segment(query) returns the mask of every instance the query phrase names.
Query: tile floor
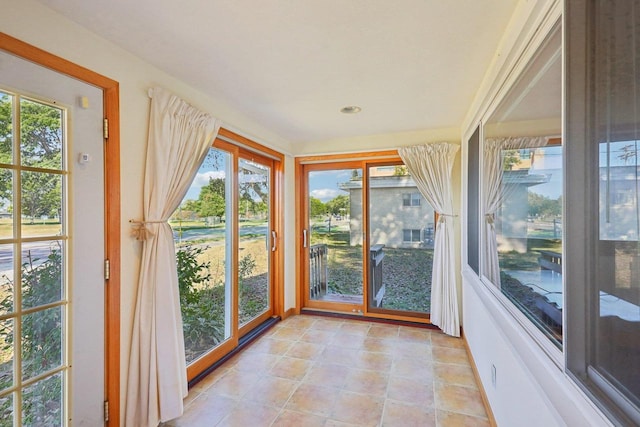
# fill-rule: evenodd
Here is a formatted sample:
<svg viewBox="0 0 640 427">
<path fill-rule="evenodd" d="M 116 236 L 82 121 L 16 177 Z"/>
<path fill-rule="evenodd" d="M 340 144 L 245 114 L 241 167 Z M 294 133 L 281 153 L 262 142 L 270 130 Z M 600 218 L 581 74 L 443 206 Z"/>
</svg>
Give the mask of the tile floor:
<svg viewBox="0 0 640 427">
<path fill-rule="evenodd" d="M 191 389 L 185 403 L 185 415 L 166 423 L 165 427 L 230 426 L 246 427 L 277 426 L 313 427 L 318 426 L 421 426 L 466 426 L 481 427 L 490 425 L 462 340 L 446 336 L 435 330 L 307 315 L 291 317 L 280 323 Z"/>
</svg>

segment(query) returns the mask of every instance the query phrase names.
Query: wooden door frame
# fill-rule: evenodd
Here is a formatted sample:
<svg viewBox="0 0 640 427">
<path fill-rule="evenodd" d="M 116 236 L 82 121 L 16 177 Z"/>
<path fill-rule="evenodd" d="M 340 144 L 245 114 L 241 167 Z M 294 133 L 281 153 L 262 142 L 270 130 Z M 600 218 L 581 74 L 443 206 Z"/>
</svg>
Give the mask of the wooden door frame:
<svg viewBox="0 0 640 427">
<path fill-rule="evenodd" d="M 301 156 L 295 158 L 295 176 L 296 184 L 295 199 L 296 211 L 295 215 L 296 239 L 296 280 L 297 304 L 295 310 L 298 315 L 307 303 L 306 293 L 308 286 L 308 281 L 306 264 L 308 260 L 306 250 L 303 246 L 303 230 L 306 226 L 308 211 L 308 185 L 306 181 L 305 166 L 322 164 L 322 168 L 331 169 L 343 166 L 352 167 L 360 167 L 363 171 L 362 201 L 363 205 L 363 230 L 367 235 L 366 241 L 363 245 L 363 308 L 362 313 L 364 317 L 413 322 L 418 323 L 430 323 L 430 315 L 394 313 L 386 310 L 370 309 L 368 304 L 369 260 L 365 252 L 368 247 L 369 214 L 367 205 L 369 195 L 368 170 L 370 166 L 374 166 L 397 163 L 404 163 L 396 150 L 386 150 L 384 151 L 325 155 Z"/>
<path fill-rule="evenodd" d="M 104 117 L 108 120 L 108 134 L 104 146 L 104 173 L 105 221 L 104 225 L 105 241 L 105 257 L 110 261 L 110 277 L 105 282 L 105 364 L 104 368 L 105 398 L 108 402 L 109 415 L 105 425 L 116 426 L 120 424 L 120 299 L 121 261 L 120 252 L 121 248 L 120 229 L 121 216 L 120 207 L 120 132 L 119 109 L 119 83 L 113 80 L 8 35 L 0 31 L 0 49 L 21 58 L 102 89 Z"/>
</svg>

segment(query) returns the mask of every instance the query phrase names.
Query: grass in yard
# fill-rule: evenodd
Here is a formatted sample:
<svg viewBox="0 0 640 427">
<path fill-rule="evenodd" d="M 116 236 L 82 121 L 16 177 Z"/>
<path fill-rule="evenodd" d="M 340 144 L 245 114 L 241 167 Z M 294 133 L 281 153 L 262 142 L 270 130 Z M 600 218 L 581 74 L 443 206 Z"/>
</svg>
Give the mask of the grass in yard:
<svg viewBox="0 0 640 427">
<path fill-rule="evenodd" d="M 433 249 L 416 249 L 384 248 L 385 257 L 383 263 L 383 280 L 385 284 L 385 295 L 383 299 L 383 308 L 395 310 L 402 310 L 422 312 L 430 312 L 431 279 L 433 258 Z M 362 277 L 363 259 L 362 246 L 349 246 L 349 231 L 339 231 L 330 233 L 314 230 L 311 240 L 311 244 L 326 244 L 329 250 L 328 261 L 329 288 L 330 292 L 344 295 L 362 295 L 363 291 Z"/>
</svg>

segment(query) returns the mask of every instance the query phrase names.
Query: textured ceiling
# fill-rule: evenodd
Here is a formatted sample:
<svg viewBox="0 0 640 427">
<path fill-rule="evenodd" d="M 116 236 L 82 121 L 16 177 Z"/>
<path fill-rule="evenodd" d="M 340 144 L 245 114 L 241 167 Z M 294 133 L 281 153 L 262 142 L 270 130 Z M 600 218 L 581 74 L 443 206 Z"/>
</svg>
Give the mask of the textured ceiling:
<svg viewBox="0 0 640 427">
<path fill-rule="evenodd" d="M 518 0 L 272 0 L 266 1 L 250 0 L 39 0 L 44 4 L 192 86 L 242 112 L 250 119 L 274 132 L 292 143 L 307 143 L 330 139 L 460 126 L 517 4 Z M 355 115 L 340 114 L 339 109 L 346 105 L 359 105 L 363 111 Z"/>
</svg>

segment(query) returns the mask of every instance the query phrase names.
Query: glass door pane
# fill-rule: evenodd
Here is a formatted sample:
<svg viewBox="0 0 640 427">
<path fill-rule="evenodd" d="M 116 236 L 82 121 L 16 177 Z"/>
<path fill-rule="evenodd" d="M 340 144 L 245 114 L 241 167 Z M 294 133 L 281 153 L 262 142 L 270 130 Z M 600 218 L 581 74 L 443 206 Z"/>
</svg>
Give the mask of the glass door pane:
<svg viewBox="0 0 640 427">
<path fill-rule="evenodd" d="M 308 183 L 308 213 L 305 243 L 308 248 L 308 288 L 306 292 L 311 306 L 341 309 L 334 304 L 348 304 L 360 307 L 353 309 L 360 311 L 363 303 L 363 254 L 362 249 L 363 241 L 362 168 L 346 168 L 345 169 L 309 170 L 307 175 Z"/>
<path fill-rule="evenodd" d="M 232 158 L 228 152 L 211 148 L 192 185 L 179 208 L 170 220 L 176 242 L 178 274 L 185 344 L 186 362 L 191 363 L 231 337 L 232 265 L 232 212 L 228 207 L 232 206 Z"/>
<path fill-rule="evenodd" d="M 271 309 L 271 290 L 270 271 L 271 255 L 275 242 L 272 238 L 270 224 L 270 184 L 271 168 L 263 164 L 243 159 L 239 159 L 238 189 L 238 215 L 239 219 L 238 226 L 239 245 L 238 264 L 239 320 L 240 328 Z"/>
<path fill-rule="evenodd" d="M 368 167 L 368 210 L 369 233 L 368 262 L 368 311 L 398 311 L 404 314 L 425 315 L 430 312 L 431 278 L 435 223 L 435 211 L 421 195 L 415 183 L 405 167 L 401 164 L 373 166 Z"/>
</svg>

